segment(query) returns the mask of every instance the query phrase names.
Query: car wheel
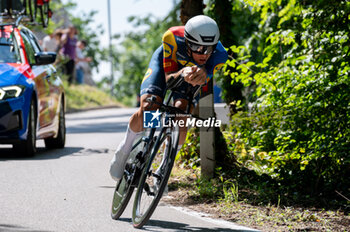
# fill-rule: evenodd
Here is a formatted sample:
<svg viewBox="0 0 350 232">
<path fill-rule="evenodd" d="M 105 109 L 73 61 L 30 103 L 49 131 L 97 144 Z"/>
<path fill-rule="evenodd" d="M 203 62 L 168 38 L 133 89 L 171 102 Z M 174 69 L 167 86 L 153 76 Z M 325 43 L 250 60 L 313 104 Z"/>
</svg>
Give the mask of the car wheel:
<svg viewBox="0 0 350 232">
<path fill-rule="evenodd" d="M 48 138 L 44 140 L 46 148 L 64 148 L 65 144 L 66 132 L 65 119 L 65 115 L 63 101 L 60 106 L 59 117 L 59 124 L 58 133 L 56 138 Z"/>
<path fill-rule="evenodd" d="M 26 156 L 33 156 L 36 152 L 36 124 L 35 103 L 33 98 L 31 102 L 29 116 L 27 126 L 27 139 L 19 142 L 20 143 L 14 144 L 14 149 L 20 152 Z"/>
</svg>

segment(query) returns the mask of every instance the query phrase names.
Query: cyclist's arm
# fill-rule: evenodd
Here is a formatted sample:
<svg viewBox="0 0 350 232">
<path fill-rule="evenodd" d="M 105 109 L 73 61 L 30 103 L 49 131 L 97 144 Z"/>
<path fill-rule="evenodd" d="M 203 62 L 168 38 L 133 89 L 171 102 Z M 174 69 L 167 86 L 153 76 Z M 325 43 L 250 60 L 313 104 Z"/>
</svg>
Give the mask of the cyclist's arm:
<svg viewBox="0 0 350 232">
<path fill-rule="evenodd" d="M 166 82 L 167 82 L 171 79 L 177 79 L 183 73 L 184 69 L 179 69 L 177 62 L 176 54 L 177 50 L 177 45 L 173 31 L 170 29 L 164 33 L 162 38 L 163 50 L 163 64 L 165 75 Z"/>
<path fill-rule="evenodd" d="M 163 52 L 163 66 L 165 74 L 169 73 L 173 73 L 178 72 L 178 67 L 176 55 L 177 49 L 177 45 L 174 34 L 171 30 L 169 30 L 164 33 L 162 38 Z"/>
<path fill-rule="evenodd" d="M 185 81 L 194 86 L 198 85 L 202 85 L 206 83 L 207 75 L 206 69 L 203 67 L 194 66 L 190 67 L 185 67 L 177 71 L 173 72 L 167 72 L 165 73 L 165 77 L 167 82 L 171 79 L 176 79 L 182 75 L 183 76 Z"/>
<path fill-rule="evenodd" d="M 166 72 L 165 74 L 166 82 L 170 81 L 169 80 L 174 78 L 175 79 L 176 79 L 181 76 L 182 72 L 183 74 L 184 69 L 180 69 L 180 70 L 173 72 Z"/>
<path fill-rule="evenodd" d="M 205 68 L 206 67 L 191 66 L 193 67 L 187 67 L 185 71 L 184 72 L 184 80 L 194 86 L 198 85 L 202 85 L 206 83 L 207 76 L 207 72 Z"/>
</svg>

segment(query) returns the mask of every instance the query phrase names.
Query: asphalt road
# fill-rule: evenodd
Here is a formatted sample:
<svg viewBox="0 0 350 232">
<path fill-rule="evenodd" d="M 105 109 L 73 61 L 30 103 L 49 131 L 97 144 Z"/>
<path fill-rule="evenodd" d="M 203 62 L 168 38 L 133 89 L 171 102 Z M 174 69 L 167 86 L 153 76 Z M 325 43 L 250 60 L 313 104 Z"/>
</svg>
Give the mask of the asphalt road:
<svg viewBox="0 0 350 232">
<path fill-rule="evenodd" d="M 121 231 L 138 231 L 131 226 L 131 203 L 119 221 L 111 220 L 110 213 L 111 202 L 115 183 L 110 177 L 108 172 L 109 164 L 115 148 L 123 137 L 130 115 L 137 109 L 104 109 L 70 114 L 66 114 L 67 132 L 67 138 L 66 149 L 50 150 L 45 149 L 43 141 L 38 141 L 38 154 L 33 158 L 22 157 L 5 146 L 0 146 L 0 231 L 24 231 L 29 232 L 45 231 L 80 232 L 94 231 L 98 232 Z M 148 224 L 143 229 L 149 231 L 247 231 L 250 229 L 224 221 L 211 219 L 207 217 L 182 208 L 177 208 L 160 203 Z"/>
</svg>

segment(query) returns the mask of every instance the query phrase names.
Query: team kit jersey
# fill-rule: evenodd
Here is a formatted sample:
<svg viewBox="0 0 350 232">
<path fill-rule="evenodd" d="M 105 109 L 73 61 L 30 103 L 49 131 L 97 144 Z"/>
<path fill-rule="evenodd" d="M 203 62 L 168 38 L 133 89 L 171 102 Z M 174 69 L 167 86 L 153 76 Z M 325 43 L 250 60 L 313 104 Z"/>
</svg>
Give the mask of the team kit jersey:
<svg viewBox="0 0 350 232">
<path fill-rule="evenodd" d="M 187 66 L 195 66 L 202 67 L 196 63 L 188 54 L 185 42 L 184 33 L 184 26 L 177 26 L 169 29 L 162 37 L 162 45 L 154 52 L 145 75 L 142 82 L 140 95 L 150 94 L 159 96 L 163 98 L 165 94 L 166 87 L 165 72 L 175 72 Z M 217 71 L 221 68 L 228 58 L 227 52 L 219 40 L 215 49 L 204 66 L 207 72 L 207 81 L 209 81 Z M 188 83 L 185 81 L 179 89 L 187 90 Z M 174 98 L 182 98 L 180 95 Z"/>
</svg>

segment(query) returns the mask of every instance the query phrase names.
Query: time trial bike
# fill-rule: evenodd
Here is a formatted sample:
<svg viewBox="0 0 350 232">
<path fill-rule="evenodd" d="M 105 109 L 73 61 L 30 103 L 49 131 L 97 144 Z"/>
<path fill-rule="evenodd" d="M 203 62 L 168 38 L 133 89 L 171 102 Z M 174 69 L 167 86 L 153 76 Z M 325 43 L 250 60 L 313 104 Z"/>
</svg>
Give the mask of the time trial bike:
<svg viewBox="0 0 350 232">
<path fill-rule="evenodd" d="M 175 107 L 171 106 L 171 99 L 175 93 L 180 93 L 177 89 L 184 81 L 183 77 L 169 80 L 167 88 L 168 94 L 163 103 L 158 103 L 155 96 L 148 98 L 147 101 L 151 104 L 157 104 L 162 115 L 163 122 L 167 125 L 172 125 L 166 127 L 152 128 L 145 131 L 143 136 L 134 144 L 130 155 L 126 163 L 124 173 L 121 179 L 116 185 L 113 198 L 111 215 L 113 219 L 117 219 L 121 216 L 127 205 L 136 187 L 133 209 L 132 212 L 132 220 L 134 228 L 141 228 L 149 219 L 153 213 L 159 202 L 167 185 L 168 180 L 175 160 L 179 139 L 179 125 L 169 124 L 169 120 L 175 120 L 176 115 L 189 115 L 200 120 L 204 120 L 189 113 L 194 100 L 200 90 L 200 86 L 192 87 L 190 84 L 185 94 L 181 93 L 189 102 L 185 111 L 183 111 Z"/>
</svg>

